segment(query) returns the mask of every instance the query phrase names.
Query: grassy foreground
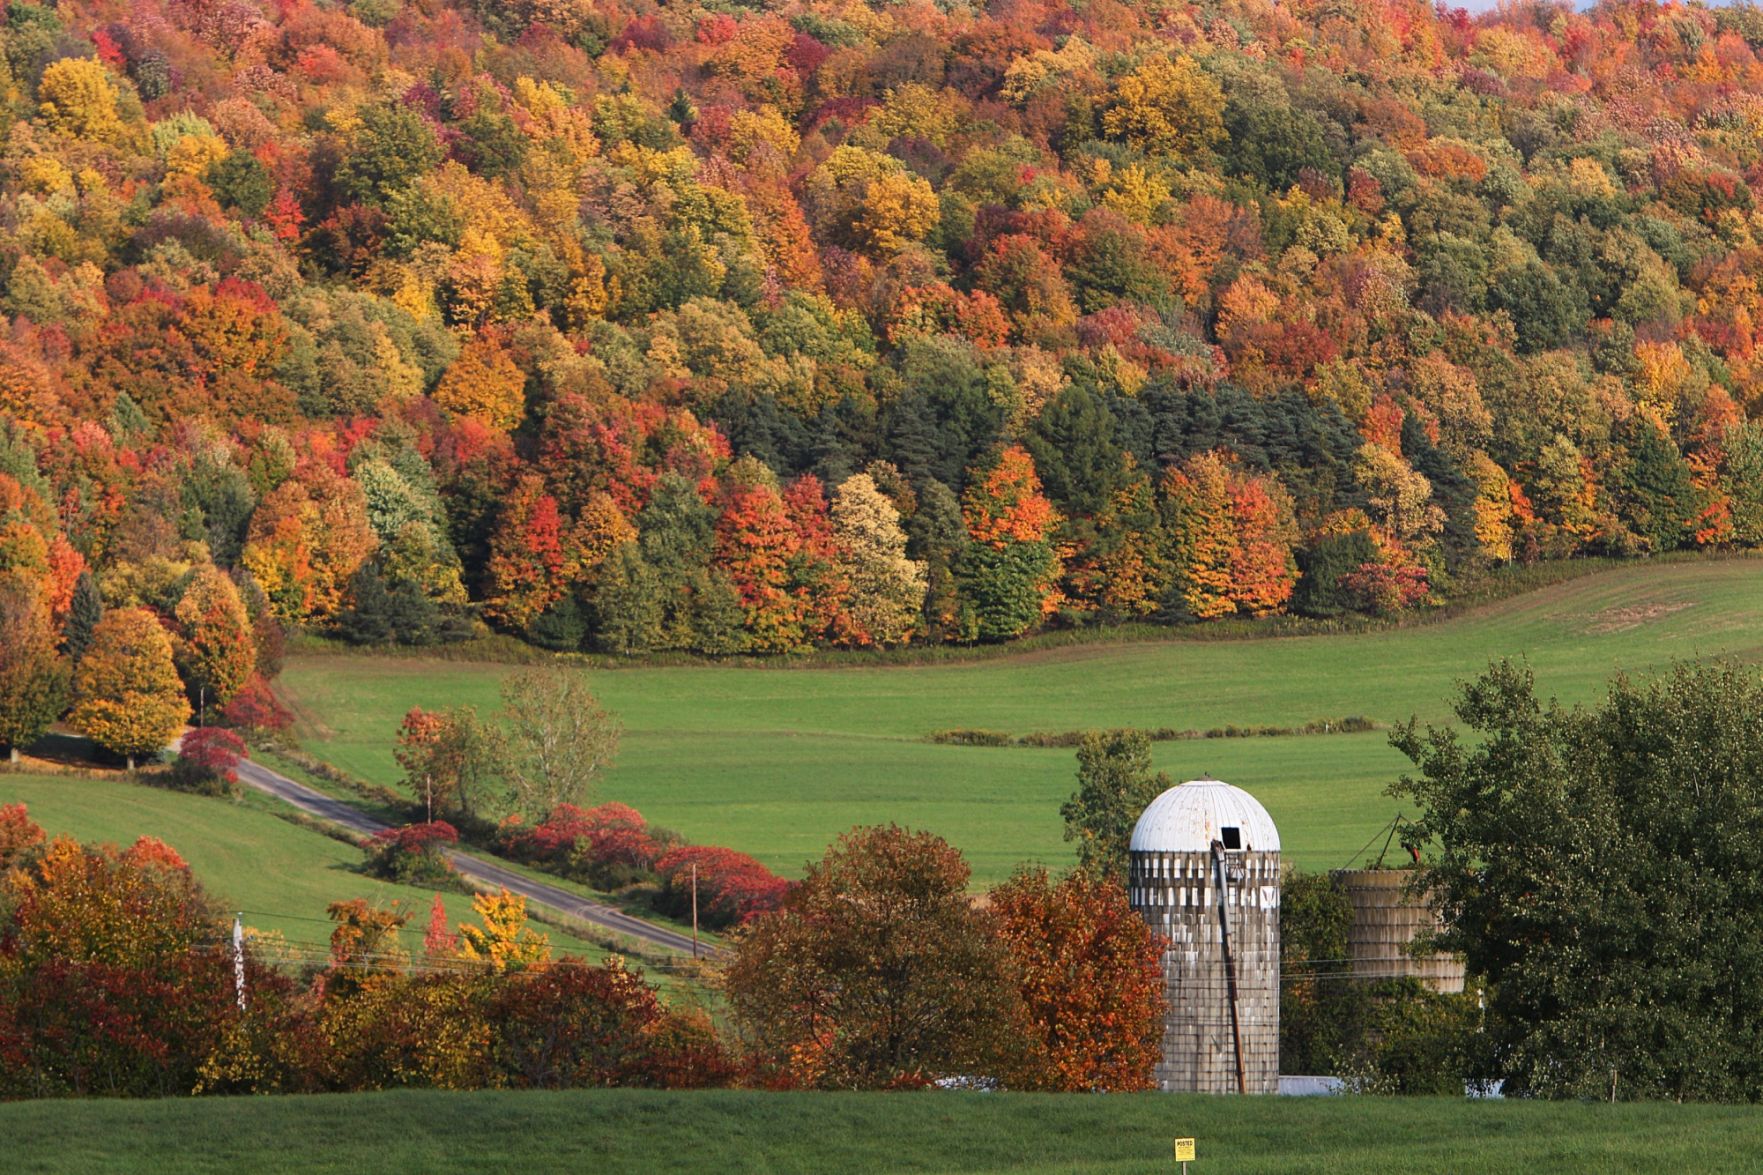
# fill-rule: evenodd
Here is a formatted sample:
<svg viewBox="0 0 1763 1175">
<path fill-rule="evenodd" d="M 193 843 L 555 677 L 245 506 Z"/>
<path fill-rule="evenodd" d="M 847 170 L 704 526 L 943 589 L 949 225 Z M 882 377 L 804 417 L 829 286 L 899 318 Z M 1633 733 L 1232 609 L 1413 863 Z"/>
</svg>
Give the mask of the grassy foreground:
<svg viewBox="0 0 1763 1175">
<path fill-rule="evenodd" d="M 941 728 L 985 728 L 1018 734 L 1128 725 L 1202 730 L 1227 724 L 1291 726 L 1359 714 L 1381 722 L 1445 719 L 1454 684 L 1501 656 L 1527 656 L 1544 690 L 1574 701 L 1591 700 L 1615 671 L 1645 673 L 1678 658 L 1723 656 L 1745 661 L 1763 660 L 1763 562 L 1730 560 L 1628 566 L 1561 583 L 1435 624 L 1341 635 L 1231 640 L 1167 640 L 1058 648 L 969 661 L 827 668 L 688 666 L 595 670 L 594 688 L 628 728 L 622 754 L 601 790 L 694 839 L 741 849 L 792 875 L 853 824 L 893 821 L 937 831 L 965 851 L 980 882 L 999 879 L 1022 859 L 1061 865 L 1070 859 L 1057 809 L 1074 785 L 1072 750 L 932 745 L 924 737 Z M 1179 780 L 1209 773 L 1248 788 L 1270 809 L 1288 856 L 1309 870 L 1343 865 L 1398 808 L 1382 791 L 1407 763 L 1378 733 L 1172 742 L 1157 745 L 1156 761 Z M 469 703 L 493 711 L 503 666 L 423 659 L 320 654 L 292 658 L 282 680 L 307 748 L 355 774 L 388 785 L 397 781 L 391 741 L 406 709 Z"/>
<path fill-rule="evenodd" d="M 1481 1103 L 1454 1100 L 1347 1098 L 1281 1099 L 1078 1095 L 665 1093 L 611 1090 L 556 1093 L 392 1093 L 344 1096 L 108 1102 L 43 1102 L 0 1105 L 0 1126 L 11 1172 L 340 1172 L 540 1171 L 987 1172 L 1170 1172 L 1174 1136 L 1197 1138 L 1192 1174 L 1437 1172 L 1754 1171 L 1763 1109 L 1719 1106 Z"/>
<path fill-rule="evenodd" d="M 273 800 L 251 797 L 244 803 L 182 793 L 116 780 L 0 773 L 0 803 L 25 802 L 31 817 L 51 835 L 68 835 L 85 842 L 108 842 L 126 846 L 142 835 L 153 835 L 174 847 L 190 864 L 199 881 L 229 908 L 243 912 L 245 925 L 277 935 L 299 956 L 323 955 L 332 925 L 325 913 L 329 902 L 359 897 L 382 903 L 399 902 L 413 917 L 401 935 L 406 950 L 419 951 L 433 896 L 432 890 L 380 881 L 354 871 L 362 859 L 360 850 L 317 831 L 286 821 L 266 810 Z M 557 951 L 601 957 L 605 951 L 548 927 L 543 927 Z M 475 921 L 468 896 L 447 892 L 442 897 L 452 923 Z"/>
</svg>

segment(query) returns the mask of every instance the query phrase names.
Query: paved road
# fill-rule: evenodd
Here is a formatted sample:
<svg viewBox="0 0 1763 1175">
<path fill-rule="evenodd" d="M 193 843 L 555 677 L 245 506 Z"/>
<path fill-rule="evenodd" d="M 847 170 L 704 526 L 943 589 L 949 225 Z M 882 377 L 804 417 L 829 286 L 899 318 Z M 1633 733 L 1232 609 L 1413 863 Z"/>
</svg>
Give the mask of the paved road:
<svg viewBox="0 0 1763 1175">
<path fill-rule="evenodd" d="M 618 910 L 582 898 L 558 886 L 534 880 L 473 854 L 452 848 L 446 853 L 456 869 L 466 877 L 525 896 L 528 901 L 669 951 L 690 953 L 694 947 L 689 935 L 633 917 Z M 254 761 L 244 760 L 237 769 L 241 782 L 284 801 L 306 813 L 369 836 L 388 828 L 347 803 L 290 779 Z"/>
</svg>

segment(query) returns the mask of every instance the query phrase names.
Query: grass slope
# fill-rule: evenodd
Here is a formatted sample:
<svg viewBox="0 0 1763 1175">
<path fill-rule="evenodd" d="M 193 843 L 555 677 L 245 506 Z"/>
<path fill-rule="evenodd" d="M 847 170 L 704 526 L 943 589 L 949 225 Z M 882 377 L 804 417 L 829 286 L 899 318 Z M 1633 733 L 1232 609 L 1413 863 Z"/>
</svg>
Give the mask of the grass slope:
<svg viewBox="0 0 1763 1175">
<path fill-rule="evenodd" d="M 1169 1172 L 1173 1136 L 1197 1138 L 1193 1175 L 1217 1172 L 1309 1175 L 1606 1171 L 1633 1168 L 1688 1173 L 1753 1171 L 1763 1112 L 1754 1107 L 1504 1103 L 1372 1098 L 1262 1099 L 1077 1095 L 664 1093 L 613 1090 L 554 1093 L 391 1093 L 347 1096 L 106 1102 L 43 1102 L 0 1105 L 0 1132 L 6 1139 L 11 1172 L 341 1172 L 539 1171 L 988 1172 Z"/>
<path fill-rule="evenodd" d="M 434 892 L 430 890 L 382 882 L 353 871 L 362 856 L 358 848 L 277 817 L 263 807 L 269 799 L 237 803 L 111 780 L 0 773 L 0 803 L 25 802 L 33 819 L 52 835 L 67 835 L 86 842 L 108 842 L 126 846 L 142 835 L 154 835 L 179 851 L 205 886 L 230 909 L 243 911 L 246 926 L 281 935 L 287 942 L 317 948 L 327 944 L 331 927 L 325 911 L 331 901 L 361 897 L 384 903 L 396 900 L 414 915 L 403 933 L 405 948 L 419 952 Z M 601 949 L 543 926 L 557 951 L 602 956 Z M 475 921 L 468 896 L 448 892 L 442 897 L 452 923 Z"/>
<path fill-rule="evenodd" d="M 941 746 L 921 741 L 932 730 L 963 727 L 1022 733 L 1125 725 L 1204 729 L 1229 723 L 1286 726 L 1359 714 L 1386 724 L 1405 719 L 1443 720 L 1454 684 L 1502 656 L 1527 656 L 1544 690 L 1573 701 L 1590 700 L 1617 671 L 1644 673 L 1683 657 L 1763 658 L 1763 564 L 1733 560 L 1630 566 L 1562 583 L 1440 623 L 1349 635 L 1101 644 L 918 666 L 813 668 L 635 667 L 594 672 L 595 688 L 628 728 L 622 755 L 601 790 L 692 838 L 745 850 L 790 874 L 851 825 L 890 820 L 939 831 L 966 852 L 980 881 L 1000 878 L 1019 860 L 1068 861 L 1057 808 L 1073 787 L 1072 751 Z M 1342 865 L 1398 808 L 1382 790 L 1406 765 L 1381 732 L 1357 735 L 1191 741 L 1159 744 L 1155 758 L 1178 779 L 1211 773 L 1253 790 L 1279 824 L 1286 853 L 1305 869 Z M 503 666 L 320 653 L 292 658 L 282 681 L 300 717 L 297 732 L 310 749 L 360 777 L 395 784 L 391 742 L 405 709 L 469 703 L 493 711 Z"/>
</svg>

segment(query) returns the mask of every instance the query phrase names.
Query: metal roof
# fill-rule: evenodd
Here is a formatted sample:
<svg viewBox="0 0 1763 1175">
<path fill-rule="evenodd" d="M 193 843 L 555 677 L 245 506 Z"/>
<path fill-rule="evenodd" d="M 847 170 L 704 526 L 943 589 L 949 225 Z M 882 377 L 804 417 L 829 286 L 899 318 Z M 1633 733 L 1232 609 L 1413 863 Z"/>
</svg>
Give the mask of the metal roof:
<svg viewBox="0 0 1763 1175">
<path fill-rule="evenodd" d="M 1246 791 L 1215 779 L 1198 779 L 1181 784 L 1162 793 L 1146 809 L 1135 826 L 1130 843 L 1131 851 L 1162 852 L 1206 852 L 1225 826 L 1240 828 L 1242 848 L 1249 851 L 1280 851 L 1277 828 L 1263 806 Z"/>
</svg>

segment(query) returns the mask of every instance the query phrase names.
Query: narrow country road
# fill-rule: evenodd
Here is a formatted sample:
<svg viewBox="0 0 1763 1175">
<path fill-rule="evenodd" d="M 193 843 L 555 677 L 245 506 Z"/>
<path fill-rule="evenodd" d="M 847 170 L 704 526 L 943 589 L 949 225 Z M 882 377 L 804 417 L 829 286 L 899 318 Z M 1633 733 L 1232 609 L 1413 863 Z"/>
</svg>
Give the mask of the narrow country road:
<svg viewBox="0 0 1763 1175">
<path fill-rule="evenodd" d="M 481 857 L 452 848 L 446 854 L 456 869 L 468 878 L 524 896 L 530 902 L 669 951 L 691 953 L 694 945 L 689 935 L 645 921 L 609 907 L 583 899 L 558 886 L 534 880 Z M 249 760 L 240 761 L 237 770 L 240 780 L 257 790 L 280 799 L 307 814 L 370 836 L 389 827 L 346 803 Z"/>
</svg>

